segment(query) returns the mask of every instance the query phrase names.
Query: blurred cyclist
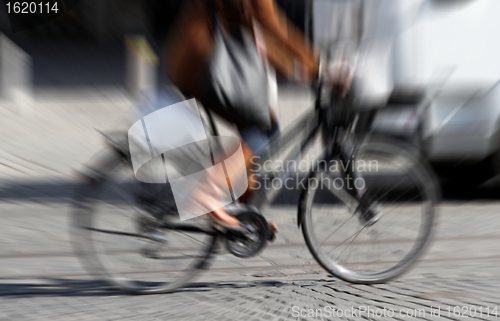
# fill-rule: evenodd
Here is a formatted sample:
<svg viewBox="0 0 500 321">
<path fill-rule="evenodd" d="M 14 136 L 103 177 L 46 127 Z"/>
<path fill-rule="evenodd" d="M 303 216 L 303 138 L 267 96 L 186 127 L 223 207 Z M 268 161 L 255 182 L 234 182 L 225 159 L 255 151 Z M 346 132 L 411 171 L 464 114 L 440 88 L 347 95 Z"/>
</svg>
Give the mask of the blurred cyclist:
<svg viewBox="0 0 500 321">
<path fill-rule="evenodd" d="M 317 56 L 304 36 L 287 22 L 283 15 L 278 12 L 273 0 L 191 0 L 183 8 L 167 40 L 164 69 L 168 77 L 181 91 L 194 97 L 210 110 L 216 113 L 227 121 L 236 125 L 243 141 L 243 149 L 248 168 L 252 156 L 260 149 L 267 144 L 268 138 L 280 129 L 273 111 L 269 108 L 270 127 L 266 124 L 254 123 L 230 113 L 216 103 L 204 97 L 203 77 L 214 43 L 211 9 L 215 8 L 217 19 L 228 33 L 243 27 L 257 39 L 259 35 L 254 34 L 258 24 L 261 42 L 257 41 L 257 46 L 267 61 L 281 76 L 291 79 L 309 82 L 316 80 L 319 71 Z M 335 67 L 329 73 L 330 83 L 334 89 L 344 95 L 350 82 L 350 73 L 343 68 Z M 239 228 L 240 222 L 220 208 L 208 214 L 216 223 L 231 228 Z M 252 188 L 249 180 L 249 190 L 239 201 L 244 201 L 251 192 Z M 270 229 L 273 236 L 277 229 L 276 223 L 270 223 Z"/>
</svg>

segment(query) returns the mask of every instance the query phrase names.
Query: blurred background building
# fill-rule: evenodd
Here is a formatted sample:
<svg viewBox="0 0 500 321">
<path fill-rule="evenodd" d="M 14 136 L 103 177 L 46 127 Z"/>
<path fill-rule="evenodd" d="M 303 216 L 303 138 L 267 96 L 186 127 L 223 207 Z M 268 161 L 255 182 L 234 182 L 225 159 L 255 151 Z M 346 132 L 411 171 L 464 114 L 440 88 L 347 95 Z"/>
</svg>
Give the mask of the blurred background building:
<svg viewBox="0 0 500 321">
<path fill-rule="evenodd" d="M 411 0 L 405 1 L 383 0 L 364 1 L 360 0 L 277 0 L 276 2 L 291 21 L 322 49 L 335 36 L 349 37 L 356 43 L 375 39 L 379 42 L 389 37 L 396 37 L 391 62 L 395 67 L 392 72 L 398 79 L 419 77 L 424 79 L 434 72 L 436 64 L 460 64 L 462 70 L 457 70 L 456 77 L 469 78 L 471 70 L 478 73 L 480 68 L 466 67 L 480 52 L 492 56 L 486 31 L 495 28 L 493 19 L 487 14 L 495 12 L 495 1 L 487 0 Z M 164 39 L 180 8 L 187 0 L 81 0 L 75 8 L 57 19 L 34 28 L 13 34 L 11 30 L 4 6 L 0 6 L 0 31 L 34 58 L 35 84 L 43 84 L 40 74 L 54 66 L 49 63 L 64 58 L 75 63 L 90 59 L 98 66 L 99 61 L 107 61 L 110 66 L 116 65 L 118 75 L 123 57 L 123 40 L 126 35 L 135 34 L 145 35 L 155 50 L 159 51 Z M 64 81 L 68 84 L 77 80 L 79 73 L 74 73 Z M 459 43 L 466 47 L 453 46 L 459 33 L 462 39 Z M 48 75 L 44 79 L 47 84 L 57 81 Z M 25 18 L 31 20 L 38 18 L 30 15 Z M 481 26 L 476 26 L 477 20 L 481 19 Z M 448 41 L 438 41 L 445 36 Z M 468 43 L 468 37 L 475 43 Z"/>
<path fill-rule="evenodd" d="M 497 82 L 500 78 L 500 66 L 497 62 L 500 50 L 494 39 L 494 31 L 500 27 L 500 23 L 496 16 L 500 9 L 500 2 L 496 0 L 277 0 L 276 2 L 292 23 L 306 34 L 317 48 L 324 52 L 340 45 L 349 47 L 349 58 L 357 65 L 358 79 L 362 80 L 360 96 L 367 101 L 386 99 L 395 86 L 417 89 L 436 96 L 425 110 L 418 109 L 418 104 L 378 113 L 374 129 L 400 136 L 408 136 L 430 160 L 448 168 L 466 164 L 476 177 L 489 178 L 500 172 L 498 164 L 500 145 L 500 108 Z M 153 51 L 159 54 L 164 40 L 180 8 L 187 0 L 80 0 L 74 9 L 48 23 L 16 33 L 12 33 L 4 6 L 0 6 L 0 31 L 3 35 L 0 41 L 0 90 L 3 99 L 15 100 L 22 110 L 30 110 L 30 95 L 47 89 L 64 91 L 70 88 L 125 88 L 130 74 L 125 37 L 138 35 L 148 41 Z M 305 99 L 292 95 L 289 101 L 307 101 L 307 93 L 302 92 Z M 160 83 L 167 81 L 158 69 L 157 75 Z M 6 57 L 14 57 L 16 62 L 10 63 Z M 27 19 L 39 19 L 30 15 Z"/>
<path fill-rule="evenodd" d="M 34 82 L 36 86 L 65 86 L 93 84 L 97 85 L 124 84 L 124 37 L 137 34 L 144 35 L 156 52 L 160 52 L 164 40 L 180 8 L 187 0 L 82 0 L 68 13 L 49 22 L 21 32 L 12 33 L 4 6 L 0 6 L 0 31 L 24 49 L 34 59 Z M 312 0 L 279 0 L 278 3 L 291 21 L 304 32 L 312 36 L 311 23 Z M 31 15 L 25 19 L 37 19 Z"/>
</svg>

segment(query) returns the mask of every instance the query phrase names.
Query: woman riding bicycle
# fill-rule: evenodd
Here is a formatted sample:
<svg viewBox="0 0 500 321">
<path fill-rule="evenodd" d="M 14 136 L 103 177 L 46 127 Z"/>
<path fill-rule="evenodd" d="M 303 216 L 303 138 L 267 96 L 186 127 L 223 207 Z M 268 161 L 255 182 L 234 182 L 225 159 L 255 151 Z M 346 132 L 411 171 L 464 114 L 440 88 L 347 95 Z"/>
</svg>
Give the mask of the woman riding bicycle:
<svg viewBox="0 0 500 321">
<path fill-rule="evenodd" d="M 133 124 L 128 149 L 113 145 L 98 156 L 99 166 L 89 170 L 89 183 L 79 187 L 74 204 L 73 225 L 76 251 L 90 271 L 114 286 L 136 293 L 166 293 L 183 286 L 211 264 L 221 241 L 229 253 L 241 258 L 257 256 L 278 229 L 275 223 L 269 224 L 260 213 L 266 190 L 254 194 L 247 206 L 223 207 L 242 194 L 248 186 L 247 195 L 252 191 L 251 183 L 240 188 L 239 182 L 246 182 L 242 153 L 247 164 L 254 153 L 268 160 L 291 147 L 292 151 L 284 160 L 296 162 L 301 155 L 296 152 L 321 147 L 321 156 L 303 180 L 297 208 L 297 221 L 311 255 L 328 273 L 349 282 L 367 284 L 386 282 L 406 272 L 424 252 L 432 237 L 438 187 L 422 157 L 400 142 L 383 135 L 357 135 L 362 118 L 353 101 L 360 92 L 351 85 L 352 72 L 343 63 L 331 68 L 322 68 L 320 77 L 316 57 L 305 38 L 284 23 L 271 0 L 189 0 L 168 40 L 165 58 L 165 71 L 175 85 L 238 128 L 243 141 L 243 153 L 238 139 L 228 137 L 237 148 L 237 167 L 227 160 L 236 154 L 218 139 L 207 135 L 194 100 L 184 102 L 182 95 L 167 95 L 169 100 L 152 101 L 150 108 L 162 107 Z M 269 133 L 278 131 L 278 124 L 267 103 L 261 104 L 260 89 L 266 94 L 267 76 L 257 50 L 265 48 L 265 59 L 283 76 L 304 81 L 317 81 L 314 109 L 302 117 L 279 139 L 270 143 L 272 150 L 266 155 Z M 175 185 L 170 192 L 162 188 L 165 184 L 129 184 L 140 180 L 134 167 L 134 132 L 145 152 L 143 160 L 156 160 L 148 170 L 154 176 Z M 248 45 L 252 37 L 259 38 L 260 33 L 264 40 L 252 46 L 248 52 L 255 64 L 234 64 L 238 52 L 228 49 L 243 38 Z M 228 99 L 205 95 L 218 84 L 228 84 L 238 90 L 222 92 L 239 97 L 239 104 L 227 104 Z M 216 225 L 207 227 L 204 220 L 185 222 L 162 218 L 176 212 L 166 196 L 172 193 L 181 221 L 207 213 Z M 254 86 L 242 69 L 252 74 L 250 66 L 258 70 L 265 86 Z M 219 78 L 213 65 L 235 68 L 225 72 L 231 77 Z M 164 138 L 171 138 L 181 142 L 173 148 L 156 144 Z M 221 51 L 227 54 L 223 63 L 213 64 Z M 182 103 L 166 113 L 163 107 Z M 349 187 L 354 177 L 363 184 Z M 259 122 L 252 118 L 252 112 L 263 116 Z M 282 180 L 290 173 L 276 173 L 277 178 Z M 225 80 L 219 83 L 210 79 Z M 303 130 L 303 140 L 298 137 Z M 238 108 L 247 109 L 243 114 Z M 168 118 L 170 125 L 162 121 Z"/>
</svg>

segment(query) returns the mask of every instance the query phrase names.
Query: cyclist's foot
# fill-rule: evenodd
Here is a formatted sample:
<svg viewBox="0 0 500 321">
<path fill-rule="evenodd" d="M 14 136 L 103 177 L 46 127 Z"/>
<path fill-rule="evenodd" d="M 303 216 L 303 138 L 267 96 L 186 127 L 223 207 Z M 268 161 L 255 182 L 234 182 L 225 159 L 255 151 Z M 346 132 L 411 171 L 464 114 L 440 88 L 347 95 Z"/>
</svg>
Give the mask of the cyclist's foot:
<svg viewBox="0 0 500 321">
<path fill-rule="evenodd" d="M 273 242 L 276 240 L 276 235 L 278 231 L 278 227 L 276 223 L 274 222 L 269 222 L 269 234 L 268 241 L 272 243 Z"/>
<path fill-rule="evenodd" d="M 241 225 L 239 220 L 225 212 L 224 210 L 220 209 L 219 209 L 209 213 L 209 217 L 218 225 L 228 229 L 237 230 L 241 228 Z"/>
<path fill-rule="evenodd" d="M 269 222 L 269 229 L 270 233 L 274 233 L 274 234 L 278 232 L 279 231 L 278 228 L 277 224 L 274 222 Z"/>
<path fill-rule="evenodd" d="M 235 230 L 237 231 L 241 229 L 241 225 L 239 220 L 225 212 L 223 209 L 219 209 L 210 213 L 209 214 L 210 218 L 218 225 L 226 229 L 231 230 Z M 269 241 L 274 241 L 276 237 L 278 230 L 278 225 L 274 222 L 269 222 L 269 233 L 270 231 Z"/>
</svg>

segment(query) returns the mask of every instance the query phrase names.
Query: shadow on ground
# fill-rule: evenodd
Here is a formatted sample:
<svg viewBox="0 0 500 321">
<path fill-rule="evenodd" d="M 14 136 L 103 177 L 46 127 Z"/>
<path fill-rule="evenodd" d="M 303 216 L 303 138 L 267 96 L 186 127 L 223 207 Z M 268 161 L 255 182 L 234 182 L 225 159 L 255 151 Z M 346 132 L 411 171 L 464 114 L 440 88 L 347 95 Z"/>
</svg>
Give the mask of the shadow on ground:
<svg viewBox="0 0 500 321">
<path fill-rule="evenodd" d="M 30 282 L 18 280 L 0 279 L 0 297 L 5 298 L 51 296 L 66 296 L 86 297 L 89 296 L 107 296 L 126 295 L 127 293 L 106 285 L 102 282 L 93 280 L 69 279 L 48 278 Z M 173 293 L 190 292 L 207 292 L 218 289 L 239 289 L 261 287 L 277 287 L 294 286 L 292 282 L 284 283 L 278 280 L 268 280 L 245 282 L 234 281 L 214 282 L 197 282 L 191 283 Z"/>
<path fill-rule="evenodd" d="M 0 184 L 0 201 L 27 201 L 48 202 L 67 203 L 74 199 L 80 183 L 73 181 L 46 182 L 42 181 L 21 181 L 17 181 L 4 182 Z M 451 184 L 444 182 L 441 187 L 443 200 L 496 200 L 500 199 L 500 182 L 489 183 L 477 188 L 458 188 Z M 301 185 L 299 184 L 298 188 L 288 189 L 282 188 L 272 202 L 272 205 L 296 205 L 300 195 Z M 121 199 L 123 197 L 111 193 L 106 196 L 107 200 L 111 202 Z M 383 184 L 399 184 L 394 180 L 385 180 Z M 394 196 L 400 199 L 401 194 L 394 190 Z M 295 180 L 290 185 L 296 187 L 297 183 Z M 328 192 L 323 193 L 329 196 Z"/>
</svg>

